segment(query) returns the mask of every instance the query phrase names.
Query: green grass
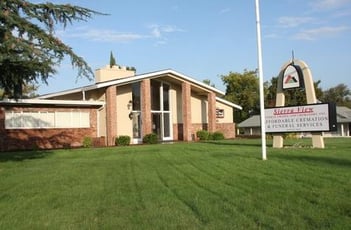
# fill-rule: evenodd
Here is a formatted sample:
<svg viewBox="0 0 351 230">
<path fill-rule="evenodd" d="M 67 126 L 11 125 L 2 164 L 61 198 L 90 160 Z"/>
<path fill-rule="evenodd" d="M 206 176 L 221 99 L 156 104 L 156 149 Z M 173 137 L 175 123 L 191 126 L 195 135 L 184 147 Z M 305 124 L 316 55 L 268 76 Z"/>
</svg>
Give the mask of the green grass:
<svg viewBox="0 0 351 230">
<path fill-rule="evenodd" d="M 351 225 L 351 139 L 325 139 L 326 149 L 313 149 L 309 147 L 311 140 L 307 139 L 286 142 L 290 147 L 283 149 L 267 149 L 268 161 L 261 161 L 261 148 L 259 140 L 240 140 L 198 143 L 184 143 L 89 149 L 0 153 L 0 229 L 348 229 Z"/>
</svg>

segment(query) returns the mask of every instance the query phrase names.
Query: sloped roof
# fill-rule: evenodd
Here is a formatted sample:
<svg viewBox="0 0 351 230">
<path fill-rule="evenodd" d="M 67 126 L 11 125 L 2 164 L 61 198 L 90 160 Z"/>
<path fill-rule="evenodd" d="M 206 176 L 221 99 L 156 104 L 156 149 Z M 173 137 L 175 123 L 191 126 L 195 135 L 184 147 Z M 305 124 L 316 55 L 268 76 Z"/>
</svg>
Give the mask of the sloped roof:
<svg viewBox="0 0 351 230">
<path fill-rule="evenodd" d="M 93 90 L 106 87 L 113 85 L 124 85 L 139 81 L 145 79 L 149 78 L 151 79 L 166 76 L 177 79 L 183 80 L 189 82 L 192 86 L 216 93 L 216 100 L 227 105 L 240 110 L 243 108 L 241 106 L 233 103 L 221 98 L 220 96 L 224 96 L 225 94 L 224 92 L 202 82 L 196 80 L 190 77 L 178 72 L 171 69 L 165 69 L 167 70 L 162 70 L 133 76 L 129 77 L 122 78 L 101 82 L 96 83 L 94 84 L 72 89 L 43 95 L 36 98 L 39 99 L 49 99 L 58 96 L 62 96 L 68 94 L 76 93 L 81 92 Z"/>
<path fill-rule="evenodd" d="M 338 123 L 351 123 L 351 109 L 347 107 L 341 106 L 337 106 L 337 119 Z"/>
<path fill-rule="evenodd" d="M 45 94 L 36 98 L 42 99 L 74 93 L 83 91 L 87 91 L 107 87 L 113 85 L 123 85 L 139 81 L 145 79 L 150 78 L 150 79 L 159 77 L 164 76 L 168 76 L 184 80 L 189 82 L 193 85 L 212 91 L 219 95 L 225 95 L 225 93 L 211 86 L 178 72 L 171 69 L 162 70 L 148 73 L 141 74 L 128 77 L 120 78 L 116 79 L 97 83 L 77 88 L 62 91 L 54 93 Z"/>
<path fill-rule="evenodd" d="M 101 106 L 105 105 L 105 102 L 101 101 L 92 101 L 72 100 L 57 100 L 37 99 L 17 99 L 19 100 L 11 99 L 8 99 L 0 101 L 0 105 L 8 105 L 6 106 L 12 105 L 10 106 L 19 105 L 51 105 L 58 106 L 56 105 L 67 106 L 71 106 L 88 107 Z"/>
<path fill-rule="evenodd" d="M 242 128 L 251 127 L 260 127 L 260 115 L 254 115 L 249 118 L 245 120 L 238 124 L 238 127 Z"/>
</svg>

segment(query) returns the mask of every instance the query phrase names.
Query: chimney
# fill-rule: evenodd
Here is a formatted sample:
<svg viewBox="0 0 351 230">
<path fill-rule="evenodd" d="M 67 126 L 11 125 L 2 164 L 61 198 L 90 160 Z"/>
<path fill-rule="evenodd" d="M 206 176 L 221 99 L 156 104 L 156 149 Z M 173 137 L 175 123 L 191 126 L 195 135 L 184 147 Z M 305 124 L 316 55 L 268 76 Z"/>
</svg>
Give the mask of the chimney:
<svg viewBox="0 0 351 230">
<path fill-rule="evenodd" d="M 97 83 L 102 82 L 119 79 L 128 77 L 135 76 L 135 68 L 129 69 L 125 66 L 113 65 L 111 68 L 110 65 L 106 65 L 105 67 L 100 68 L 95 71 L 95 82 Z"/>
</svg>

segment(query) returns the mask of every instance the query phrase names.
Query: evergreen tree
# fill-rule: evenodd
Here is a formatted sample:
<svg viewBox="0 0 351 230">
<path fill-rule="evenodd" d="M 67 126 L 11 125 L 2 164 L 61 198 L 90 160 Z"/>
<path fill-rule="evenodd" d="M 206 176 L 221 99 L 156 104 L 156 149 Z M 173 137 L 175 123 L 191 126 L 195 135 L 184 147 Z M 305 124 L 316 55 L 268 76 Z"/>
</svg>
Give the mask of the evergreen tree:
<svg viewBox="0 0 351 230">
<path fill-rule="evenodd" d="M 112 51 L 111 50 L 110 57 L 110 68 L 111 68 L 116 65 L 116 61 L 113 55 Z"/>
<path fill-rule="evenodd" d="M 24 0 L 0 0 L 0 87 L 4 90 L 5 94 L 14 95 L 12 96 L 19 99 L 22 95 L 22 88 L 23 84 L 37 83 L 39 79 L 46 84 L 48 77 L 55 73 L 57 65 L 61 63 L 65 56 L 70 56 L 72 66 L 78 68 L 78 77 L 82 76 L 92 80 L 93 72 L 84 59 L 73 52 L 72 48 L 61 42 L 54 34 L 55 25 L 61 25 L 65 28 L 68 24 L 72 24 L 73 21 L 85 21 L 90 18 L 95 14 L 101 14 L 101 13 L 82 7 L 65 4 L 39 3 L 34 3 Z"/>
</svg>

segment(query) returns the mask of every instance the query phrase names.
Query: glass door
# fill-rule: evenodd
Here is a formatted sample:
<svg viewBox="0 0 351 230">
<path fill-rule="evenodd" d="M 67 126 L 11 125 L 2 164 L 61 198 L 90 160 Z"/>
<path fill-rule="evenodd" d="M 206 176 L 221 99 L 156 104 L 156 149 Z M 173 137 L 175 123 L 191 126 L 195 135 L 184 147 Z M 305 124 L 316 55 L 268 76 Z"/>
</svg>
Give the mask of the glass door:
<svg viewBox="0 0 351 230">
<path fill-rule="evenodd" d="M 158 136 L 160 141 L 172 140 L 172 126 L 170 108 L 170 100 L 169 93 L 170 87 L 168 84 L 154 80 L 151 83 L 151 97 L 152 119 L 152 131 Z"/>
</svg>

